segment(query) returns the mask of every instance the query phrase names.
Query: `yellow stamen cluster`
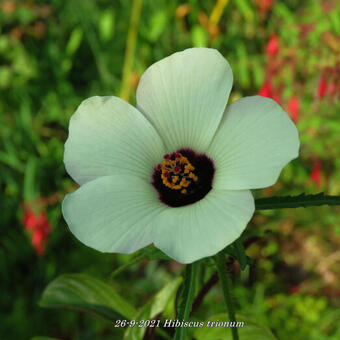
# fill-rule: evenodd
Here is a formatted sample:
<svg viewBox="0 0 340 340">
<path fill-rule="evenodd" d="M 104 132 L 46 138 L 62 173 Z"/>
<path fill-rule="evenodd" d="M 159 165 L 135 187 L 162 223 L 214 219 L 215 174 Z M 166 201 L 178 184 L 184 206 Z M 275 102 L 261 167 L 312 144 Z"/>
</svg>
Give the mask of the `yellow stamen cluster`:
<svg viewBox="0 0 340 340">
<path fill-rule="evenodd" d="M 178 190 L 183 194 L 187 194 L 187 187 L 193 182 L 191 181 L 197 182 L 198 178 L 193 172 L 196 168 L 191 164 L 187 158 L 179 153 L 176 153 L 175 159 L 171 159 L 169 155 L 166 155 L 164 161 L 157 167 L 161 172 L 161 177 L 163 184 L 167 187 L 171 189 Z"/>
</svg>

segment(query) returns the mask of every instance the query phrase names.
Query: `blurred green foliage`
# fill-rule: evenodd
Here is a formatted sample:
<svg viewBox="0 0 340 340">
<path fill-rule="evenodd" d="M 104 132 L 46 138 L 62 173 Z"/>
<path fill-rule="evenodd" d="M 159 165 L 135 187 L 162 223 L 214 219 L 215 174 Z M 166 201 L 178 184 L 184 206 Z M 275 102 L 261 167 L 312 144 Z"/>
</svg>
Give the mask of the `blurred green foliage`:
<svg viewBox="0 0 340 340">
<path fill-rule="evenodd" d="M 133 33 L 130 19 L 133 0 L 74 0 L 26 1 L 2 0 L 0 4 L 0 197 L 1 224 L 0 235 L 1 310 L 0 339 L 28 339 L 36 335 L 55 337 L 61 339 L 120 339 L 122 335 L 110 322 L 69 311 L 39 309 L 37 303 L 43 290 L 49 282 L 63 273 L 82 272 L 107 281 L 113 271 L 131 260 L 130 256 L 98 253 L 82 245 L 69 233 L 61 215 L 60 202 L 64 194 L 76 188 L 63 167 L 63 146 L 66 139 L 69 118 L 83 99 L 93 95 L 120 95 L 123 87 L 128 88 L 124 95 L 134 104 L 134 92 L 141 74 L 152 63 L 174 52 L 193 46 L 215 47 L 229 60 L 234 73 L 234 85 L 231 100 L 256 93 L 266 84 L 296 122 L 301 138 L 300 157 L 285 168 L 278 183 L 272 188 L 254 192 L 255 196 L 324 192 L 340 195 L 339 109 L 340 77 L 340 3 L 335 0 L 300 1 L 296 0 L 250 0 L 210 1 L 198 0 L 178 1 L 172 0 L 142 1 L 140 20 Z M 242 273 L 234 264 L 236 289 L 234 296 L 240 313 L 253 318 L 270 328 L 279 339 L 336 339 L 340 337 L 339 314 L 340 299 L 339 270 L 340 221 L 338 208 L 322 207 L 279 211 L 263 211 L 256 213 L 243 238 L 248 255 L 255 259 L 255 264 Z M 134 264 L 115 277 L 111 284 L 118 293 L 138 307 L 144 306 L 151 296 L 180 274 L 183 266 L 162 260 L 146 260 L 139 264 Z M 44 256 L 37 256 L 31 244 L 31 236 L 22 225 L 24 204 L 35 211 L 46 211 L 52 229 Z M 214 286 L 196 313 L 195 318 L 202 320 L 224 311 L 221 292 Z M 131 65 L 126 64 L 127 49 L 128 34 L 136 34 L 136 46 L 130 46 Z M 213 270 L 209 266 L 201 269 L 200 286 L 208 280 Z M 277 44 L 269 46 L 272 36 L 277 36 Z"/>
</svg>

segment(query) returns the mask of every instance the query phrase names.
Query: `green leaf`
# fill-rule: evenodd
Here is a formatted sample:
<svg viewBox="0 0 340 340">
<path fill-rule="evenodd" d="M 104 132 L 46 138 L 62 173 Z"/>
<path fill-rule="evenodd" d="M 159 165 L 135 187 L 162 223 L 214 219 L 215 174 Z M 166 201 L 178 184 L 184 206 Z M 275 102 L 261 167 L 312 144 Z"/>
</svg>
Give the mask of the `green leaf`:
<svg viewBox="0 0 340 340">
<path fill-rule="evenodd" d="M 99 35 L 102 41 L 105 42 L 109 41 L 113 37 L 114 33 L 115 23 L 115 16 L 113 11 L 114 10 L 110 8 L 109 10 L 105 10 L 102 14 L 100 19 L 98 23 L 99 33 Z"/>
<path fill-rule="evenodd" d="M 28 201 L 34 199 L 36 196 L 36 191 L 35 180 L 37 165 L 37 159 L 34 157 L 30 157 L 27 162 L 25 170 L 24 183 L 24 191 L 23 193 L 24 201 Z"/>
<path fill-rule="evenodd" d="M 131 319 L 136 313 L 135 308 L 126 301 L 116 292 L 114 288 L 99 280 L 83 274 L 65 274 L 60 276 L 50 283 L 45 289 L 39 302 L 39 307 L 50 308 L 59 308 L 72 309 L 97 315 L 112 321 L 120 318 Z"/>
<path fill-rule="evenodd" d="M 237 261 L 238 261 L 242 270 L 244 270 L 245 269 L 248 262 L 247 256 L 244 249 L 242 241 L 239 239 L 238 239 L 233 243 L 234 249 L 235 247 Z"/>
<path fill-rule="evenodd" d="M 287 6 L 283 3 L 278 2 L 274 7 L 273 10 L 276 15 L 281 19 L 282 19 L 286 22 L 293 23 L 295 20 L 294 15 Z M 289 34 L 290 32 L 290 30 L 288 30 L 284 33 Z"/>
<path fill-rule="evenodd" d="M 140 250 L 140 253 L 144 254 L 147 259 L 150 260 L 156 260 L 160 259 L 169 260 L 173 260 L 165 254 L 160 250 L 159 249 L 154 247 L 149 246 Z"/>
<path fill-rule="evenodd" d="M 249 65 L 248 61 L 249 59 L 246 46 L 245 44 L 240 42 L 240 43 L 236 45 L 236 50 L 238 62 L 237 64 L 238 66 L 238 71 L 239 81 L 242 87 L 249 88 L 250 84 L 250 74 Z"/>
<path fill-rule="evenodd" d="M 207 32 L 203 27 L 199 25 L 196 25 L 192 28 L 191 33 L 191 37 L 192 43 L 194 47 L 206 47 L 208 44 L 208 36 Z"/>
<path fill-rule="evenodd" d="M 1 66 L 0 69 L 0 88 L 6 88 L 10 87 L 12 81 L 12 77 L 13 73 L 10 67 L 5 66 Z"/>
<path fill-rule="evenodd" d="M 60 339 L 54 338 L 43 336 L 35 336 L 30 339 L 31 340 L 58 340 Z"/>
<path fill-rule="evenodd" d="M 135 255 L 126 263 L 117 268 L 116 270 L 112 272 L 110 277 L 111 279 L 129 267 L 145 259 L 146 255 L 139 252 L 137 252 L 136 255 Z"/>
<path fill-rule="evenodd" d="M 260 57 L 256 56 L 254 56 L 253 59 L 249 60 L 251 61 L 251 71 L 253 74 L 253 81 L 256 88 L 260 88 L 264 82 L 265 77 L 263 64 L 261 61 L 261 55 Z"/>
<path fill-rule="evenodd" d="M 203 327 L 196 329 L 194 333 L 194 338 L 197 340 L 233 340 L 231 331 L 231 327 L 222 327 L 222 323 L 220 327 L 208 327 L 208 322 L 217 322 L 229 322 L 228 316 L 225 314 L 219 314 L 211 317 L 205 321 Z M 276 339 L 270 330 L 264 326 L 259 324 L 255 321 L 245 316 L 237 315 L 236 319 L 238 323 L 244 322 L 244 327 L 238 327 L 239 340 L 274 340 Z"/>
<path fill-rule="evenodd" d="M 244 270 L 246 266 L 247 265 L 251 266 L 253 264 L 254 260 L 245 254 L 245 251 L 242 244 L 241 241 L 239 241 L 241 244 L 235 245 L 236 240 L 234 243 L 228 246 L 221 251 L 225 253 L 232 257 L 238 261 L 242 270 Z"/>
<path fill-rule="evenodd" d="M 74 54 L 78 49 L 79 48 L 83 38 L 83 31 L 79 28 L 75 28 L 72 32 L 67 44 L 65 50 L 66 55 L 70 56 L 74 55 Z"/>
<path fill-rule="evenodd" d="M 10 153 L 0 150 L 0 163 L 2 163 L 6 165 L 19 172 L 23 173 L 25 168 L 23 164 L 21 164 L 20 160 L 17 158 L 15 154 Z"/>
<path fill-rule="evenodd" d="M 152 260 L 156 260 L 160 259 L 167 260 L 173 260 L 170 258 L 160 250 L 152 246 L 148 246 L 144 248 L 135 253 L 133 257 L 126 263 L 119 267 L 114 271 L 112 273 L 110 277 L 111 278 L 115 277 L 117 275 L 129 267 L 145 259 Z"/>
<path fill-rule="evenodd" d="M 292 196 L 272 197 L 256 199 L 255 202 L 255 209 L 258 210 L 276 209 L 305 207 L 327 205 L 331 205 L 333 206 L 340 205 L 340 196 L 335 196 L 325 195 L 322 192 L 314 195 L 307 195 L 303 193 L 297 196 Z"/>
<path fill-rule="evenodd" d="M 170 282 L 157 293 L 146 305 L 142 307 L 139 311 L 132 319 L 137 321 L 144 320 L 151 320 L 156 317 L 161 313 L 162 313 L 170 301 L 174 297 L 177 290 L 182 281 L 182 277 L 180 277 Z M 124 335 L 124 340 L 139 340 L 143 339 L 147 327 L 139 327 L 135 325 L 134 327 L 128 327 Z"/>
<path fill-rule="evenodd" d="M 179 309 L 178 316 L 178 320 L 182 321 L 182 320 L 186 321 L 189 319 L 189 315 L 192 309 L 193 300 L 194 300 L 195 289 L 196 273 L 197 263 L 193 263 L 191 264 L 187 264 L 185 270 L 183 288 L 181 299 L 181 303 Z M 184 327 L 177 327 L 176 330 L 174 340 L 186 340 L 186 333 L 187 329 Z"/>
<path fill-rule="evenodd" d="M 240 11 L 244 18 L 247 22 L 252 22 L 254 19 L 254 11 L 251 4 L 247 1 L 249 0 L 237 0 L 239 1 L 235 1 L 235 5 L 237 6 L 239 11 Z"/>
<path fill-rule="evenodd" d="M 167 12 L 164 10 L 160 10 L 152 16 L 150 22 L 150 26 L 148 30 L 148 39 L 153 42 L 157 41 L 160 37 L 166 28 L 166 27 L 168 20 Z"/>
<path fill-rule="evenodd" d="M 329 13 L 328 16 L 332 25 L 332 28 L 335 34 L 340 35 L 340 19 L 339 12 L 335 10 Z"/>
</svg>

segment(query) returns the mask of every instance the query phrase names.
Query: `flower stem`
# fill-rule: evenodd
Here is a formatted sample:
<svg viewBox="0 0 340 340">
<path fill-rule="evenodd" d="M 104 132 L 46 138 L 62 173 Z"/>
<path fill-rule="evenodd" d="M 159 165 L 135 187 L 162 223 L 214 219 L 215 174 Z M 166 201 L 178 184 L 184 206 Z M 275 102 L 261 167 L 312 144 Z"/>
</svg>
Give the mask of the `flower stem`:
<svg viewBox="0 0 340 340">
<path fill-rule="evenodd" d="M 217 272 L 214 272 L 212 276 L 209 279 L 203 286 L 195 298 L 195 299 L 192 306 L 192 310 L 190 314 L 191 317 L 195 311 L 199 308 L 203 301 L 204 297 L 208 294 L 211 289 L 219 280 Z"/>
<path fill-rule="evenodd" d="M 210 23 L 211 23 L 214 25 L 218 25 L 219 22 L 224 10 L 227 5 L 229 1 L 230 0 L 217 0 L 215 5 L 213 9 L 209 18 Z"/>
<path fill-rule="evenodd" d="M 184 276 L 184 280 L 183 284 L 184 286 L 182 294 L 182 300 L 180 305 L 177 319 L 181 322 L 189 320 L 189 315 L 191 311 L 195 292 L 196 272 L 196 263 L 186 265 Z M 176 330 L 174 340 L 186 340 L 186 333 L 187 327 L 177 327 Z"/>
<path fill-rule="evenodd" d="M 122 78 L 122 82 L 120 96 L 123 99 L 127 101 L 129 100 L 131 88 L 130 86 L 129 79 L 133 65 L 135 53 L 137 37 L 139 21 L 141 13 L 142 6 L 143 0 L 133 0 L 128 33 L 126 46 L 125 53 L 123 71 Z"/>
<path fill-rule="evenodd" d="M 256 199 L 255 202 L 255 210 L 263 210 L 276 209 L 289 208 L 308 207 L 312 206 L 331 205 L 333 206 L 340 205 L 340 196 L 323 195 L 325 193 L 320 193 L 313 195 L 307 195 L 303 193 L 297 196 L 292 196 L 272 197 Z"/>
<path fill-rule="evenodd" d="M 228 312 L 230 321 L 236 323 L 234 308 L 231 295 L 231 281 L 227 273 L 224 254 L 220 252 L 216 255 L 215 255 L 214 259 L 216 264 L 218 273 L 220 278 L 220 281 L 223 292 L 225 303 L 227 307 Z M 231 327 L 232 334 L 233 340 L 237 340 L 239 339 L 238 334 L 237 327 Z"/>
</svg>

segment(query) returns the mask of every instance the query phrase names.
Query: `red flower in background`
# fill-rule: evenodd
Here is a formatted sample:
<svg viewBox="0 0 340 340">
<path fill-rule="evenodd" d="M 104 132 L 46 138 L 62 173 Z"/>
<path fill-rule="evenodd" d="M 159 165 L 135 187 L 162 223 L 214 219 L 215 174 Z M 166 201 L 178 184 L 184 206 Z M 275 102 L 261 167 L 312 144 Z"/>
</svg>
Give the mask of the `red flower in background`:
<svg viewBox="0 0 340 340">
<path fill-rule="evenodd" d="M 322 174 L 322 170 L 321 172 L 322 165 L 320 161 L 315 161 L 313 167 L 312 171 L 309 177 L 312 182 L 318 187 L 316 188 L 320 188 L 321 184 Z"/>
<path fill-rule="evenodd" d="M 279 49 L 279 39 L 278 35 L 274 34 L 272 35 L 271 35 L 267 44 L 266 51 L 266 53 L 268 57 L 272 57 L 276 55 L 278 53 Z"/>
<path fill-rule="evenodd" d="M 29 231 L 32 237 L 31 241 L 37 255 L 41 256 L 44 254 L 47 242 L 48 236 L 51 231 L 51 226 L 47 218 L 45 211 L 41 211 L 37 216 L 31 209 L 26 207 L 24 211 L 24 215 L 22 221 L 22 223 L 27 231 Z"/>
<path fill-rule="evenodd" d="M 299 285 L 295 285 L 291 287 L 290 290 L 290 294 L 297 294 L 300 290 L 300 289 Z"/>
<path fill-rule="evenodd" d="M 34 248 L 37 254 L 38 255 L 40 256 L 44 254 L 45 249 L 46 245 L 46 233 L 41 229 L 36 229 L 32 236 L 32 245 Z"/>
<path fill-rule="evenodd" d="M 258 95 L 265 97 L 271 98 L 275 100 L 278 103 L 280 103 L 280 98 L 274 93 L 273 88 L 273 87 L 270 81 L 266 81 L 263 86 L 262 86 L 258 92 Z"/>
<path fill-rule="evenodd" d="M 336 84 L 333 80 L 329 85 L 327 90 L 327 94 L 331 96 L 333 96 L 336 92 L 337 91 L 336 86 Z"/>
<path fill-rule="evenodd" d="M 26 230 L 33 230 L 36 224 L 36 219 L 34 214 L 33 211 L 27 209 L 26 211 L 25 209 L 24 215 L 22 220 L 22 224 L 25 226 Z"/>
<path fill-rule="evenodd" d="M 297 97 L 293 95 L 290 99 L 287 106 L 287 110 L 290 117 L 294 123 L 296 123 L 298 119 L 299 111 L 299 101 Z"/>
<path fill-rule="evenodd" d="M 319 85 L 318 91 L 318 95 L 320 99 L 324 97 L 326 92 L 327 84 L 327 80 L 325 75 L 323 75 L 320 80 Z"/>
<path fill-rule="evenodd" d="M 265 82 L 263 86 L 260 89 L 258 93 L 260 95 L 266 97 L 271 97 L 273 92 L 272 86 L 270 82 Z"/>
<path fill-rule="evenodd" d="M 261 14 L 264 14 L 269 11 L 272 7 L 273 0 L 255 0 L 256 3 L 258 7 Z"/>
</svg>

